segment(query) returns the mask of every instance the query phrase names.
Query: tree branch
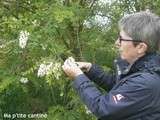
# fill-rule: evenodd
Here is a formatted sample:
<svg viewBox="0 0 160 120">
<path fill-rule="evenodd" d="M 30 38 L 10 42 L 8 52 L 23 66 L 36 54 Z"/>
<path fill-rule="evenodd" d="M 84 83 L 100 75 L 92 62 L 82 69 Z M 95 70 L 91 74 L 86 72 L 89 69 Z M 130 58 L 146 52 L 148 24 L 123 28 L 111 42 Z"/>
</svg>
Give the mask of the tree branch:
<svg viewBox="0 0 160 120">
<path fill-rule="evenodd" d="M 65 0 L 64 2 L 63 0 L 63 5 L 65 6 L 69 6 L 69 0 Z"/>
<path fill-rule="evenodd" d="M 92 8 L 97 0 L 93 0 L 89 6 L 90 10 Z"/>
<path fill-rule="evenodd" d="M 61 35 L 59 30 L 57 28 L 56 30 L 58 34 L 62 40 L 65 46 L 69 49 L 70 48 L 68 43 L 67 43 L 62 35 Z"/>
</svg>

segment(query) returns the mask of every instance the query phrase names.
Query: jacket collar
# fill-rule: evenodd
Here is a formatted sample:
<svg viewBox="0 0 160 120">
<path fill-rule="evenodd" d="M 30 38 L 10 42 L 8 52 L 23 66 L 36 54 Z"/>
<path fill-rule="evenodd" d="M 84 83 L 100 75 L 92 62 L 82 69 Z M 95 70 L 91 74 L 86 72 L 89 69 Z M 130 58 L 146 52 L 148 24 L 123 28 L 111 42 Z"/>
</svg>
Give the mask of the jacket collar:
<svg viewBox="0 0 160 120">
<path fill-rule="evenodd" d="M 152 71 L 159 72 L 160 74 L 160 55 L 159 55 L 156 53 L 150 53 L 148 54 L 147 54 L 138 59 L 132 64 L 130 64 L 126 61 L 120 58 L 116 59 L 115 61 L 117 69 L 118 75 L 127 75 L 131 73 L 134 73 L 140 71 Z"/>
</svg>

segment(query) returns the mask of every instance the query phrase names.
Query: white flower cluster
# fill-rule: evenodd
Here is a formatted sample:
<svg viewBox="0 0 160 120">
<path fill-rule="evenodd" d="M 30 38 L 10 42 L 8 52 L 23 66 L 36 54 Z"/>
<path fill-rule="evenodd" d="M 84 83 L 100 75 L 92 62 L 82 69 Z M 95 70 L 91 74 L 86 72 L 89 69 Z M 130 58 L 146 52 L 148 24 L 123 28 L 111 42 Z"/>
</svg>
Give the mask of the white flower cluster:
<svg viewBox="0 0 160 120">
<path fill-rule="evenodd" d="M 19 45 L 22 49 L 25 48 L 28 40 L 29 32 L 25 31 L 21 31 L 19 37 Z"/>
<path fill-rule="evenodd" d="M 61 64 L 57 62 L 54 64 L 52 63 L 54 62 L 51 62 L 47 64 L 42 63 L 39 67 L 37 75 L 38 77 L 42 77 L 46 75 L 52 74 L 53 73 L 56 79 L 59 79 L 60 74 L 61 75 L 59 71 L 61 67 Z"/>
<path fill-rule="evenodd" d="M 86 107 L 88 106 L 85 106 L 86 114 L 91 114 L 91 111 Z"/>
<path fill-rule="evenodd" d="M 40 24 L 37 20 L 33 20 L 35 21 L 32 21 L 33 26 L 35 27 L 40 25 Z"/>
<path fill-rule="evenodd" d="M 38 77 L 42 77 L 48 74 L 49 74 L 49 72 L 51 68 L 53 65 L 53 63 L 51 61 L 48 65 L 44 64 L 41 64 L 39 67 L 37 75 Z"/>
<path fill-rule="evenodd" d="M 28 83 L 28 78 L 22 77 L 20 80 L 20 82 L 24 84 Z"/>
<path fill-rule="evenodd" d="M 5 45 L 0 45 L 0 47 L 1 49 L 5 47 Z"/>
<path fill-rule="evenodd" d="M 60 62 L 56 62 L 54 65 L 54 66 L 51 72 L 53 73 L 55 78 L 58 79 L 59 79 L 60 75 L 61 77 L 61 71 L 60 73 L 61 69 L 61 65 L 62 66 Z"/>
</svg>

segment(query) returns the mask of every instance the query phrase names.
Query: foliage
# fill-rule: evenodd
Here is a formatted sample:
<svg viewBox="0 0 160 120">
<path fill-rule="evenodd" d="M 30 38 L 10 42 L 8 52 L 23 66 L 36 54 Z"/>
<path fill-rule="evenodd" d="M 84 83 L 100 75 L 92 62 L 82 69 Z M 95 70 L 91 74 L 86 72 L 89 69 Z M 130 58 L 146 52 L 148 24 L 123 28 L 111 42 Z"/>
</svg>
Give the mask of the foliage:
<svg viewBox="0 0 160 120">
<path fill-rule="evenodd" d="M 112 70 L 112 66 L 113 60 L 117 53 L 114 44 L 118 30 L 117 25 L 118 20 L 125 14 L 147 9 L 152 9 L 155 13 L 160 14 L 159 1 L 145 0 L 116 0 L 106 3 L 100 3 L 100 0 L 40 0 L 36 1 L 32 0 L 4 0 L 0 2 L 0 46 L 0 117 L 4 119 L 4 113 L 12 114 L 17 113 L 27 114 L 34 113 L 47 113 L 47 120 L 87 120 L 89 119 L 94 120 L 95 118 L 92 114 L 88 114 L 83 104 L 79 99 L 71 85 L 72 83 L 64 74 L 61 69 L 63 62 L 67 57 L 72 56 L 77 60 L 86 61 L 102 65 L 105 70 Z M 101 18 L 99 22 L 96 18 Z"/>
</svg>

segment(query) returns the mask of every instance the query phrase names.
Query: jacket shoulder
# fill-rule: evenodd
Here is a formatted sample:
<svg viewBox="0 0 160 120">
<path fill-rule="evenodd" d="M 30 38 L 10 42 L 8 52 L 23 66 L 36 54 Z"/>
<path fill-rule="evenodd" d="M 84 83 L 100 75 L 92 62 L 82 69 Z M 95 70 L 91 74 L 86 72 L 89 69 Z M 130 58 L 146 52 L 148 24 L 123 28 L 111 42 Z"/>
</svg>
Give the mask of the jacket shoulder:
<svg viewBox="0 0 160 120">
<path fill-rule="evenodd" d="M 130 84 L 131 85 L 137 85 L 135 86 L 140 85 L 142 85 L 148 88 L 149 89 L 155 89 L 159 88 L 160 90 L 159 84 L 160 86 L 160 75 L 157 74 L 153 72 L 141 72 L 143 73 L 133 75 L 126 80 L 126 82 Z"/>
</svg>

